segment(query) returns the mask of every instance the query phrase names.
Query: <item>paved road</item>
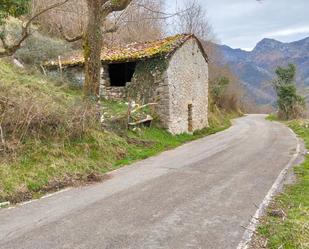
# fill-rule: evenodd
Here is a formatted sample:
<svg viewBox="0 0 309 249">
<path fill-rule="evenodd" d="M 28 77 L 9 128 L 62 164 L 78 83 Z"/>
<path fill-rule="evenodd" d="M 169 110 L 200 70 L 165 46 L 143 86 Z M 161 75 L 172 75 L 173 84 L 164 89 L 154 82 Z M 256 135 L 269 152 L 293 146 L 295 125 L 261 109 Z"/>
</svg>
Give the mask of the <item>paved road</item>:
<svg viewBox="0 0 309 249">
<path fill-rule="evenodd" d="M 56 249 L 60 248 L 89 249 L 197 249 L 223 249 L 236 248 L 244 232 L 242 226 L 247 226 L 250 218 L 256 211 L 254 204 L 260 204 L 282 169 L 286 166 L 295 151 L 297 140 L 290 130 L 282 125 L 266 121 L 262 115 L 252 115 L 236 120 L 233 127 L 225 131 L 185 145 L 179 148 L 111 173 L 111 179 L 97 185 L 71 190 L 13 209 L 0 211 L 0 249 Z"/>
</svg>

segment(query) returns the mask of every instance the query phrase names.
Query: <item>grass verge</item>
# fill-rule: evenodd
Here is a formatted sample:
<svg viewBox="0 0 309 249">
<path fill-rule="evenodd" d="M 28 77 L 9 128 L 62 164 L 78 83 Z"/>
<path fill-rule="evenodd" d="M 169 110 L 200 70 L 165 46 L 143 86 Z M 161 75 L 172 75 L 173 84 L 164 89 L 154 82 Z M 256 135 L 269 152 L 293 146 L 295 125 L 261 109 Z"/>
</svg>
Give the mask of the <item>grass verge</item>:
<svg viewBox="0 0 309 249">
<path fill-rule="evenodd" d="M 277 196 L 269 208 L 266 216 L 262 219 L 261 224 L 258 229 L 258 238 L 256 239 L 254 248 L 287 249 L 309 249 L 309 157 L 307 154 L 305 162 L 295 168 L 295 172 L 297 179 L 295 183 L 286 187 L 283 193 Z M 287 123 L 290 128 L 299 136 L 304 140 L 307 149 L 309 149 L 309 129 L 308 122 L 297 120 L 299 121 L 292 121 Z M 270 120 L 274 120 L 272 116 Z"/>
<path fill-rule="evenodd" d="M 110 132 L 103 132 L 93 131 L 82 139 L 71 142 L 40 140 L 29 140 L 24 146 L 23 152 L 12 162 L 0 163 L 0 202 L 9 201 L 12 203 L 16 203 L 38 197 L 48 192 L 54 191 L 68 186 L 72 186 L 104 179 L 104 174 L 120 167 L 142 159 L 148 158 L 166 150 L 174 148 L 183 144 L 223 130 L 230 126 L 230 120 L 227 116 L 220 126 L 206 128 L 192 135 L 184 134 L 174 136 L 163 129 L 155 127 L 144 129 L 137 132 L 128 132 L 125 138 Z"/>
</svg>

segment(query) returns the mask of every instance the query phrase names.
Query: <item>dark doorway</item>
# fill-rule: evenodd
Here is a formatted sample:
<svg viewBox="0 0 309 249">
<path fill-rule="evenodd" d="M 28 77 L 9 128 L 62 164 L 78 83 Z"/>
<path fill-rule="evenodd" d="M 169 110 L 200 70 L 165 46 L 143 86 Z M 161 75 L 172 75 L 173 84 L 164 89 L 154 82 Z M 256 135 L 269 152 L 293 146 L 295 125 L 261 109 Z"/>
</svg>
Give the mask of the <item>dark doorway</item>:
<svg viewBox="0 0 309 249">
<path fill-rule="evenodd" d="M 189 132 L 193 132 L 193 106 L 194 105 L 190 104 L 188 106 L 188 130 Z"/>
<path fill-rule="evenodd" d="M 135 61 L 130 63 L 123 63 L 113 64 L 109 64 L 109 69 L 110 85 L 116 87 L 122 87 L 126 86 L 126 83 L 131 81 L 135 71 L 136 65 Z"/>
</svg>

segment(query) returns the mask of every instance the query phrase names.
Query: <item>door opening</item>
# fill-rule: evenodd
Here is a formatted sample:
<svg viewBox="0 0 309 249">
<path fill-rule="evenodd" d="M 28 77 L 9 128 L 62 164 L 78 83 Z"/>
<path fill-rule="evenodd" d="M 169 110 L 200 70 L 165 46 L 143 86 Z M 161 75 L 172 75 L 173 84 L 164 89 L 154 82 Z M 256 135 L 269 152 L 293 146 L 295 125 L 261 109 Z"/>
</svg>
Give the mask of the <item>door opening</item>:
<svg viewBox="0 0 309 249">
<path fill-rule="evenodd" d="M 115 87 L 125 87 L 127 83 L 132 81 L 133 76 L 135 72 L 136 64 L 135 62 L 131 62 L 129 63 L 123 63 L 113 64 L 109 64 L 109 72 L 110 82 L 110 86 Z"/>
<path fill-rule="evenodd" d="M 190 104 L 188 106 L 188 130 L 189 132 L 193 132 L 193 106 L 194 105 Z"/>
</svg>

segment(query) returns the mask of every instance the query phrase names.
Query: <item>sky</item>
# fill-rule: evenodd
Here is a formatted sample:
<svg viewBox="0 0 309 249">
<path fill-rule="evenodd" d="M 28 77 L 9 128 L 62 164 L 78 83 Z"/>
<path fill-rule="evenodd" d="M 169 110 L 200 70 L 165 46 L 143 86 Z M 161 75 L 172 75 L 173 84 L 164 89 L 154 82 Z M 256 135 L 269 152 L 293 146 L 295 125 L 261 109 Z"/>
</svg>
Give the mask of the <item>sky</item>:
<svg viewBox="0 0 309 249">
<path fill-rule="evenodd" d="M 264 38 L 272 38 L 284 42 L 290 42 L 302 39 L 309 36 L 309 0 L 264 0 L 260 2 L 253 0 L 197 0 L 204 6 L 207 12 L 208 18 L 212 26 L 217 39 L 221 44 L 225 44 L 233 48 L 241 48 L 245 50 L 252 50 L 258 42 Z M 170 10 L 174 9 L 176 5 L 180 6 L 185 0 L 168 0 Z"/>
</svg>

